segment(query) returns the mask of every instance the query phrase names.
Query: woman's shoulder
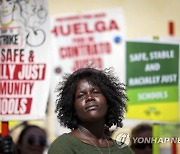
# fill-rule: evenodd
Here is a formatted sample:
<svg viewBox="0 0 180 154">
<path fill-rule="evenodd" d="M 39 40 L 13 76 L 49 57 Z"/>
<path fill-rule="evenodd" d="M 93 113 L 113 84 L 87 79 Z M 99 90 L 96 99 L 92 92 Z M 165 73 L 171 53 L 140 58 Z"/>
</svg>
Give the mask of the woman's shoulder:
<svg viewBox="0 0 180 154">
<path fill-rule="evenodd" d="M 68 133 L 65 133 L 61 135 L 55 139 L 52 143 L 53 144 L 65 144 L 67 141 L 68 143 L 71 137 Z"/>
<path fill-rule="evenodd" d="M 69 145 L 71 140 L 71 136 L 69 134 L 65 133 L 66 134 L 63 134 L 56 138 L 51 144 L 48 151 L 48 154 L 55 154 L 60 152 L 58 151 L 62 151 L 63 154 L 63 150 L 65 152 L 67 152 L 68 148 L 69 150 Z"/>
</svg>

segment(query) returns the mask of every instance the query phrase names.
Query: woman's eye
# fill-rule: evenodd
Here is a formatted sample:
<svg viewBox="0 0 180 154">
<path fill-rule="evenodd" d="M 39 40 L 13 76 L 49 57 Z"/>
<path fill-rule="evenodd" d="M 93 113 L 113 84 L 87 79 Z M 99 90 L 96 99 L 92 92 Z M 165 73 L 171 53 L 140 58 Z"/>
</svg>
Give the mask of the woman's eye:
<svg viewBox="0 0 180 154">
<path fill-rule="evenodd" d="M 85 95 L 82 93 L 81 93 L 77 95 L 77 98 L 81 98 Z"/>
<path fill-rule="evenodd" d="M 100 93 L 98 90 L 94 89 L 93 92 L 93 93 L 97 94 Z"/>
</svg>

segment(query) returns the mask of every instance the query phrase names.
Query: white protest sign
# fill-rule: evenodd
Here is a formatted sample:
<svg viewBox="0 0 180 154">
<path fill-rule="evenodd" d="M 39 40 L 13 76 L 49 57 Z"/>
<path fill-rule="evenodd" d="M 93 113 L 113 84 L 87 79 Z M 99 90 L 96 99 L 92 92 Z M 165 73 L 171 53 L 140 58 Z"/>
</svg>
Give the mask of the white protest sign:
<svg viewBox="0 0 180 154">
<path fill-rule="evenodd" d="M 53 60 L 54 68 L 52 80 L 52 87 L 51 94 L 53 104 L 56 98 L 56 93 L 54 93 L 56 87 L 62 76 L 67 73 L 70 73 L 78 69 L 78 68 L 85 67 L 92 64 L 95 68 L 102 69 L 112 67 L 114 67 L 115 71 L 120 78 L 120 80 L 124 80 L 125 60 L 124 46 L 125 42 L 125 28 L 124 17 L 122 9 L 118 8 L 112 8 L 103 10 L 91 11 L 78 13 L 64 14 L 65 15 L 60 14 L 52 18 L 51 26 L 52 42 L 54 55 Z"/>
<path fill-rule="evenodd" d="M 0 8 L 1 12 L 0 17 L 0 118 L 2 121 L 15 120 L 25 120 L 40 119 L 45 117 L 45 112 L 47 104 L 49 92 L 50 83 L 51 65 L 51 52 L 49 34 L 50 36 L 50 28 L 47 7 L 47 0 L 40 0 L 36 1 L 34 0 L 28 1 L 22 0 L 18 1 L 14 0 L 9 1 L 2 1 L 0 4 Z"/>
</svg>

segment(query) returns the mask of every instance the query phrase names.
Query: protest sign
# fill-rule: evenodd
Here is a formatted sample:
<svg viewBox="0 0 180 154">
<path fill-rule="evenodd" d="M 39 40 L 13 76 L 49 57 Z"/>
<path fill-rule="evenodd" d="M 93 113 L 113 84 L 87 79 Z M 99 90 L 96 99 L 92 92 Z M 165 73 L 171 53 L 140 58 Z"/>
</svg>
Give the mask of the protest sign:
<svg viewBox="0 0 180 154">
<path fill-rule="evenodd" d="M 127 93 L 129 98 L 127 118 L 131 118 L 142 119 L 165 122 L 165 121 L 172 122 L 179 122 L 179 88 L 178 90 L 179 84 L 179 44 L 167 43 L 160 42 L 132 41 L 128 41 L 126 45 L 126 73 Z"/>
<path fill-rule="evenodd" d="M 50 28 L 47 7 L 47 1 L 41 0 L 35 1 L 33 0 L 28 2 L 24 0 L 19 1 L 13 0 L 8 1 L 3 1 L 0 5 L 1 9 L 0 20 L 0 119 L 3 121 L 16 120 L 20 120 L 39 119 L 44 118 L 45 114 L 46 106 L 48 100 L 50 83 L 51 65 L 51 58 L 50 41 L 49 37 L 50 33 Z"/>
<path fill-rule="evenodd" d="M 75 13 L 67 14 L 60 14 L 52 18 L 51 33 L 52 31 L 52 42 L 54 55 L 53 60 L 53 69 L 52 85 L 51 94 L 52 102 L 55 102 L 56 96 L 55 91 L 57 84 L 61 81 L 63 74 L 70 73 L 82 67 L 92 66 L 99 69 L 114 67 L 114 69 L 121 81 L 125 80 L 124 79 L 125 65 L 125 47 L 124 49 L 125 41 L 125 28 L 124 17 L 122 9 L 118 8 L 111 8 L 113 9 L 108 9 Z"/>
</svg>

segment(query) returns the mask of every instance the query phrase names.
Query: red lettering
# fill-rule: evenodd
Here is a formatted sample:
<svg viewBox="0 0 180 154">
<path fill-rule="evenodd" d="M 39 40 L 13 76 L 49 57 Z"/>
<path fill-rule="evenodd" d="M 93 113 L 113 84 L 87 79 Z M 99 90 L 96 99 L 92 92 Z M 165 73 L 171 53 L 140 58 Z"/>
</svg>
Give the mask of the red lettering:
<svg viewBox="0 0 180 154">
<path fill-rule="evenodd" d="M 97 18 L 101 18 L 106 16 L 106 14 L 104 13 L 100 13 L 93 15 Z"/>
<path fill-rule="evenodd" d="M 105 21 L 98 21 L 97 23 L 96 21 L 95 27 L 96 31 L 101 32 L 107 31 L 106 30 L 106 26 L 104 22 Z"/>
<path fill-rule="evenodd" d="M 82 32 L 82 28 L 80 23 L 76 23 L 76 25 L 75 23 L 73 27 L 74 29 L 74 34 L 81 34 Z"/>
<path fill-rule="evenodd" d="M 56 26 L 52 29 L 51 33 L 55 35 L 57 38 L 58 34 L 58 27 Z"/>
<path fill-rule="evenodd" d="M 52 29 L 52 33 L 56 36 L 60 35 L 65 36 L 72 35 L 70 34 L 78 35 L 86 33 L 91 34 L 91 33 L 100 32 L 110 31 L 115 30 L 119 30 L 119 28 L 117 24 L 114 20 L 112 20 L 108 23 L 104 22 L 106 21 L 99 20 L 95 22 L 93 23 L 95 24 L 84 23 L 78 22 L 73 24 L 69 24 L 65 25 L 55 26 L 53 30 Z"/>
<path fill-rule="evenodd" d="M 24 49 L 0 49 L 1 53 L 0 51 L 0 61 L 3 62 L 24 62 Z"/>
<path fill-rule="evenodd" d="M 65 27 L 61 26 L 59 27 L 60 33 L 65 36 L 66 36 L 70 35 L 71 31 L 71 25 L 67 25 L 67 27 L 63 26 Z M 66 27 L 66 31 L 65 29 Z"/>
<path fill-rule="evenodd" d="M 113 30 L 120 30 L 118 26 L 114 20 L 111 20 L 110 23 L 109 29 L 110 31 Z"/>
<path fill-rule="evenodd" d="M 88 58 L 90 59 L 85 59 L 75 60 L 74 63 L 72 70 L 73 71 L 77 70 L 77 69 L 90 65 L 88 64 L 93 64 L 93 66 L 97 66 L 95 67 L 102 69 L 103 67 L 103 60 L 100 58 Z"/>
<path fill-rule="evenodd" d="M 84 29 L 85 29 L 84 33 L 93 33 L 94 31 L 90 29 L 89 25 L 86 23 L 84 25 Z"/>
<path fill-rule="evenodd" d="M 101 42 L 99 43 L 83 44 L 84 45 L 74 46 L 65 46 L 60 48 L 59 50 L 59 54 L 60 58 L 65 59 L 65 58 L 69 58 L 81 56 L 91 55 L 95 55 L 110 54 L 111 52 L 111 44 L 108 42 Z"/>
</svg>

